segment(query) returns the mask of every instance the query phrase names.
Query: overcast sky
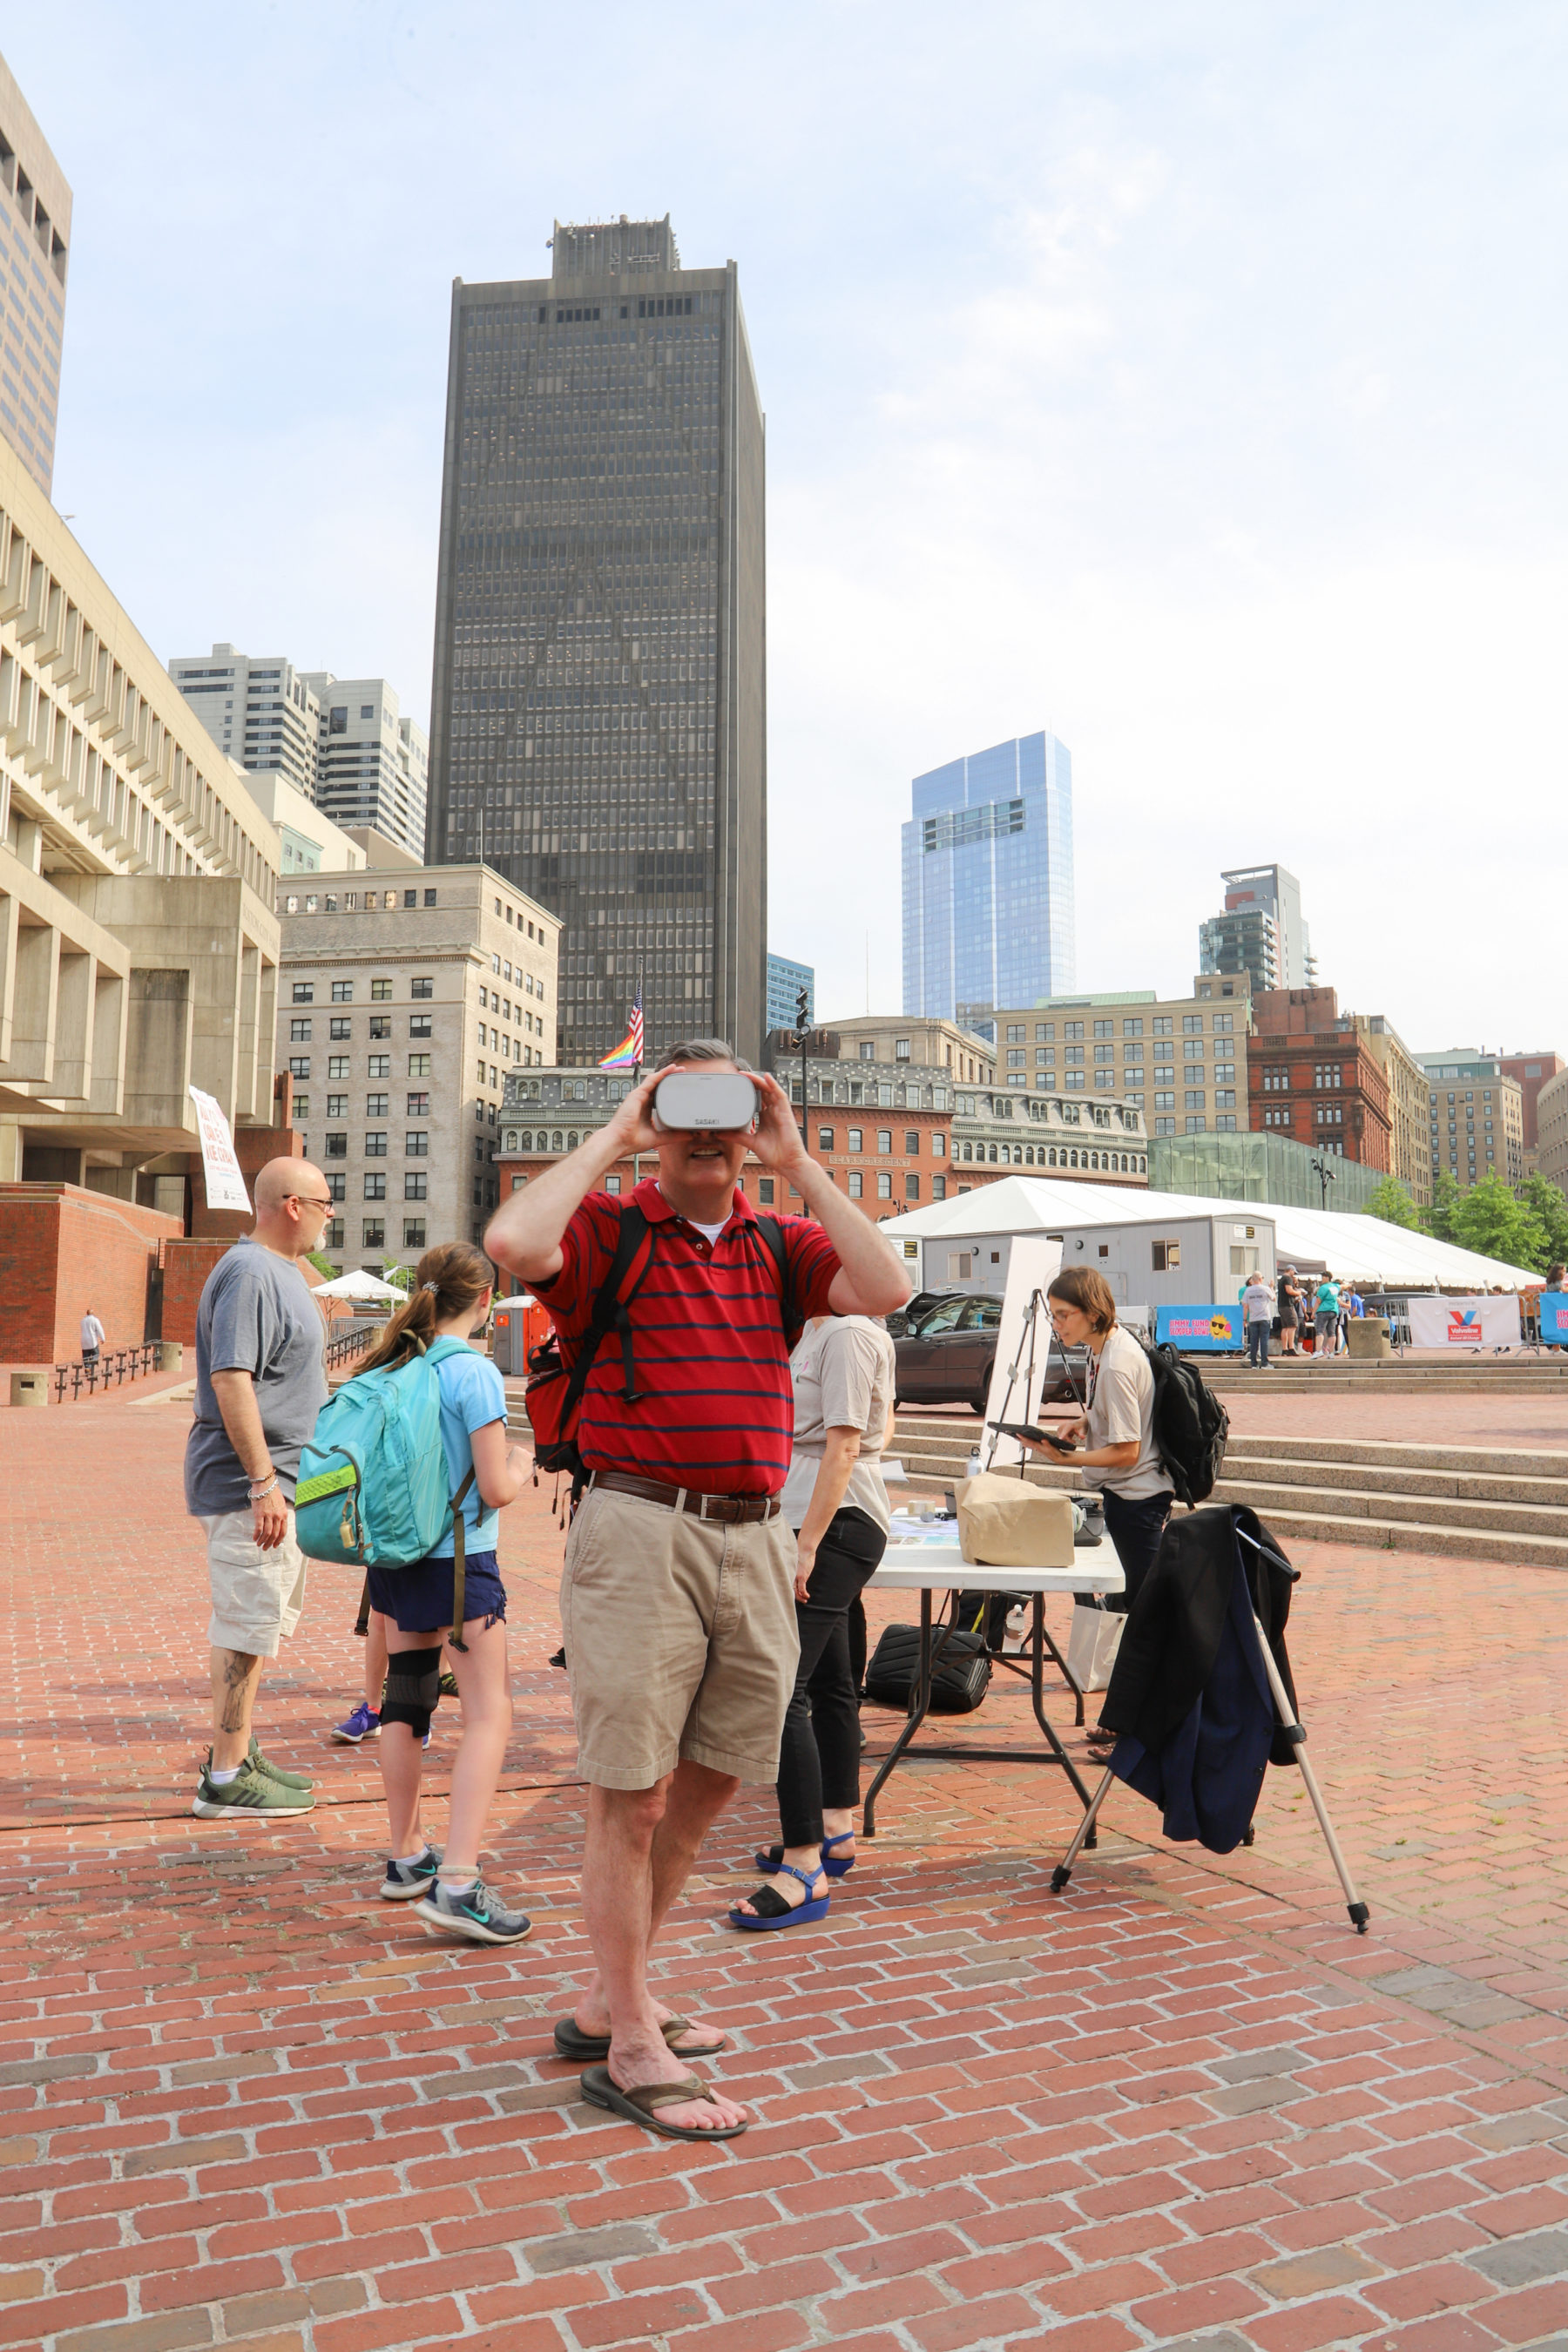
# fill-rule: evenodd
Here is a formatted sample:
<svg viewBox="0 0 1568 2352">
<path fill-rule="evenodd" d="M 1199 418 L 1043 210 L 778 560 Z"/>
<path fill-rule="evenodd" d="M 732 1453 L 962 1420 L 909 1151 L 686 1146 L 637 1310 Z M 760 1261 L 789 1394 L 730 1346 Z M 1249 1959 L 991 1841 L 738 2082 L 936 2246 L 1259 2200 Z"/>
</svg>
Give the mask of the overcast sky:
<svg viewBox="0 0 1568 2352">
<path fill-rule="evenodd" d="M 1080 987 L 1184 989 L 1223 866 L 1277 858 L 1298 872 L 1322 974 L 1345 1005 L 1386 1013 L 1414 1048 L 1568 1046 L 1563 974 L 1564 515 L 1563 139 L 1568 12 L 1557 5 L 1223 5 L 1213 0 L 1032 4 L 531 6 L 522 0 L 245 0 L 227 7 L 79 0 L 6 21 L 3 46 L 76 194 L 55 499 L 153 644 L 166 657 L 223 639 L 347 675 L 384 672 L 426 719 L 450 281 L 544 273 L 552 219 L 670 214 L 689 265 L 736 259 L 768 421 L 772 946 L 816 963 L 826 1014 L 883 1008 L 899 1005 L 899 832 L 913 772 L 1047 723 L 1072 750 Z"/>
</svg>

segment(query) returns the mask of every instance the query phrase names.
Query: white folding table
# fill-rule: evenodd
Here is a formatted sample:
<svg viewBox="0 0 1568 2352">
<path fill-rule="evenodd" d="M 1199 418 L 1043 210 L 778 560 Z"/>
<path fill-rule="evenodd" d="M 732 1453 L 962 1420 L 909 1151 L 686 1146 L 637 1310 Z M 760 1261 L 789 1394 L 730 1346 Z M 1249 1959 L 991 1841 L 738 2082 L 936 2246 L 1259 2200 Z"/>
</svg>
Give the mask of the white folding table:
<svg viewBox="0 0 1568 2352">
<path fill-rule="evenodd" d="M 1088 1814 L 1091 1796 L 1044 1710 L 1043 1664 L 1047 1645 L 1042 1601 L 1047 1593 L 1121 1594 L 1125 1578 L 1110 1544 L 1078 1552 L 1071 1567 L 997 1568 L 963 1560 L 954 1522 L 896 1521 L 882 1559 L 866 1591 L 918 1591 L 921 1595 L 920 1651 L 909 1720 L 873 1780 L 864 1803 L 864 1835 L 875 1836 L 875 1802 L 886 1780 L 907 1754 L 930 1709 L 933 1663 L 940 1659 L 941 1643 L 933 1643 L 931 1594 L 966 1589 L 1011 1593 L 1033 1599 L 1032 1618 L 1026 1643 L 1027 1666 L 1013 1653 L 993 1657 L 993 1665 L 1028 1675 L 1035 1717 L 1047 1743 L 1047 1749 L 925 1744 L 912 1752 L 933 1759 L 1037 1763 L 1063 1768 Z M 1095 1843 L 1092 1823 L 1086 1843 Z"/>
</svg>

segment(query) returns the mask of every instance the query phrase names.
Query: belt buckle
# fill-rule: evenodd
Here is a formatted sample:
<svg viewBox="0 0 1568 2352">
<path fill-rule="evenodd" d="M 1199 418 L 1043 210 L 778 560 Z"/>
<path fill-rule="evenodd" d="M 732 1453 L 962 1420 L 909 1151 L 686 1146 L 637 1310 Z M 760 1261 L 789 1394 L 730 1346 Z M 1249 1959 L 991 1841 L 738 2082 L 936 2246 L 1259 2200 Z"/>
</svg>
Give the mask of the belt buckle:
<svg viewBox="0 0 1568 2352">
<path fill-rule="evenodd" d="M 701 1516 L 706 1519 L 723 1524 L 735 1524 L 738 1507 L 735 1497 L 721 1496 L 708 1496 L 703 1498 Z"/>
</svg>

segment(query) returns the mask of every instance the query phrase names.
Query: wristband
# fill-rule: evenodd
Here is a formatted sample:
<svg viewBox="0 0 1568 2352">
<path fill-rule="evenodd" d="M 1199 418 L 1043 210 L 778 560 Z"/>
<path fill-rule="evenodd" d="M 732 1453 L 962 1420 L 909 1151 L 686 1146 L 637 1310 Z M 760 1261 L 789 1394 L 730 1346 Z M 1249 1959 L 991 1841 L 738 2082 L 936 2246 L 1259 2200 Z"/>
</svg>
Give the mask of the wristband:
<svg viewBox="0 0 1568 2352">
<path fill-rule="evenodd" d="M 277 1488 L 279 1484 L 278 1475 L 274 1469 L 265 1484 L 251 1483 L 248 1489 L 249 1501 L 254 1505 L 263 1499 Z"/>
</svg>

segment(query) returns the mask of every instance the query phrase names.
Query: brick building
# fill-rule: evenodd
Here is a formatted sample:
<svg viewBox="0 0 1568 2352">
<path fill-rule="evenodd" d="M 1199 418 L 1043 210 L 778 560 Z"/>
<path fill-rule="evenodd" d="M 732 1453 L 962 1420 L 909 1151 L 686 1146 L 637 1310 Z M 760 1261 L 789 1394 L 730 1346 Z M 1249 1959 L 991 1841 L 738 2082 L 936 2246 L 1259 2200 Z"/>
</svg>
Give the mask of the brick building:
<svg viewBox="0 0 1568 2352">
<path fill-rule="evenodd" d="M 1342 1156 L 1385 1173 L 1391 1171 L 1392 1122 L 1388 1083 L 1363 1034 L 1340 1026 L 1335 990 L 1330 987 L 1255 992 L 1252 1001 L 1254 1032 L 1248 1055 L 1248 1108 L 1252 1129 L 1285 1133 L 1327 1155 Z"/>
<path fill-rule="evenodd" d="M 1500 1056 L 1501 1073 L 1520 1085 L 1521 1097 L 1522 1147 L 1526 1171 L 1539 1165 L 1538 1100 L 1542 1087 L 1567 1069 L 1568 1066 L 1554 1051 Z"/>
<path fill-rule="evenodd" d="M 1506 1075 L 1501 1057 L 1458 1047 L 1443 1054 L 1417 1055 L 1428 1085 L 1430 1170 L 1434 1181 L 1440 1171 L 1450 1175 L 1462 1192 L 1494 1172 L 1514 1188 L 1522 1182 L 1525 1171 L 1522 1091 L 1520 1081 Z"/>
</svg>

